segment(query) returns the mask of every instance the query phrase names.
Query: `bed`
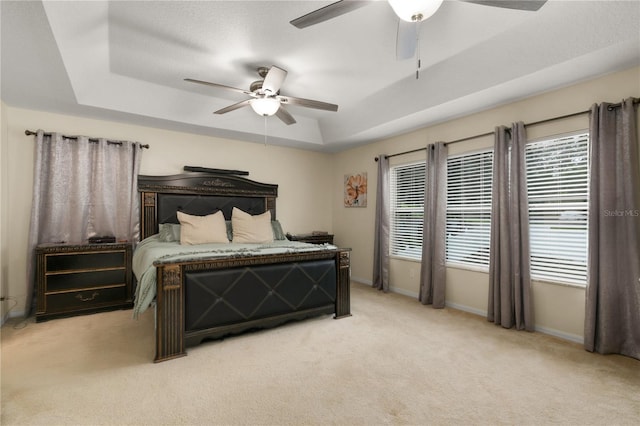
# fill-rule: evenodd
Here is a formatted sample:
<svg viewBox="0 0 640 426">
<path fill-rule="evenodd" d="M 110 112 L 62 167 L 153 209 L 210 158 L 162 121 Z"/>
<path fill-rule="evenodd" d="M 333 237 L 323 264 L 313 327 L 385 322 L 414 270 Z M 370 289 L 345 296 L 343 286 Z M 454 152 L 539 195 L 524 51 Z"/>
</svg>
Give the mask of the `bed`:
<svg viewBox="0 0 640 426">
<path fill-rule="evenodd" d="M 326 244 L 316 245 L 285 240 L 276 218 L 277 185 L 260 183 L 238 175 L 220 173 L 193 172 L 167 176 L 138 176 L 138 189 L 141 201 L 140 242 L 134 252 L 133 268 L 137 283 L 134 316 L 140 314 L 149 306 L 155 306 L 155 332 L 156 344 L 155 363 L 186 355 L 186 348 L 202 342 L 257 329 L 271 328 L 290 321 L 331 314 L 337 319 L 350 316 L 350 250 Z M 273 242 L 258 244 L 202 244 L 186 246 L 165 238 L 179 224 L 178 212 L 199 217 L 222 211 L 230 234 L 229 223 L 235 208 L 255 217 L 270 214 L 275 237 L 281 233 Z"/>
</svg>

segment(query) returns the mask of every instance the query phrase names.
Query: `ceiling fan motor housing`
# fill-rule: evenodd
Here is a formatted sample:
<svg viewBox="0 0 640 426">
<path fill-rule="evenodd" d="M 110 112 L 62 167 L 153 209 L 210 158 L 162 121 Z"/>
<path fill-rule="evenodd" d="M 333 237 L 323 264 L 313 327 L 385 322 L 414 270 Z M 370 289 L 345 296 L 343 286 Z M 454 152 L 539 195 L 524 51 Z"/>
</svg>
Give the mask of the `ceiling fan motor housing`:
<svg viewBox="0 0 640 426">
<path fill-rule="evenodd" d="M 268 73 L 270 69 L 270 67 L 258 67 L 257 70 L 258 75 L 264 79 Z"/>
<path fill-rule="evenodd" d="M 259 80 L 252 82 L 249 89 L 252 92 L 256 92 L 260 90 L 262 88 L 264 80 Z"/>
</svg>

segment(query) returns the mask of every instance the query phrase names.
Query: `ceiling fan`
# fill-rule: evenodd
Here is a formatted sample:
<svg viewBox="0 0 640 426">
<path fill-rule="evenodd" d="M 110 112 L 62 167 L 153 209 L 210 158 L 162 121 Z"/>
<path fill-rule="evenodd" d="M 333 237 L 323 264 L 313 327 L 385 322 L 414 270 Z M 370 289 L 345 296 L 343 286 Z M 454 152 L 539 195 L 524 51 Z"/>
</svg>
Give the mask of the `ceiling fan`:
<svg viewBox="0 0 640 426">
<path fill-rule="evenodd" d="M 288 104 L 328 111 L 337 111 L 338 105 L 328 103 L 319 101 L 287 96 L 280 95 L 280 88 L 287 75 L 287 71 L 275 66 L 269 67 L 258 67 L 257 72 L 264 80 L 258 80 L 251 83 L 249 90 L 245 90 L 210 82 L 188 78 L 184 79 L 186 81 L 229 90 L 242 93 L 252 97 L 214 112 L 216 114 L 224 114 L 246 106 L 251 106 L 256 113 L 263 116 L 270 116 L 275 115 L 288 126 L 297 122 L 290 113 L 283 106 Z"/>
<path fill-rule="evenodd" d="M 400 20 L 398 26 L 396 52 L 397 60 L 408 59 L 414 56 L 418 39 L 418 24 L 432 16 L 442 4 L 443 0 L 387 0 Z M 291 24 L 298 28 L 305 28 L 342 15 L 370 4 L 376 0 L 364 0 L 360 1 L 340 0 L 290 21 Z M 457 0 L 459 1 L 495 7 L 531 11 L 538 11 L 548 0 Z"/>
</svg>

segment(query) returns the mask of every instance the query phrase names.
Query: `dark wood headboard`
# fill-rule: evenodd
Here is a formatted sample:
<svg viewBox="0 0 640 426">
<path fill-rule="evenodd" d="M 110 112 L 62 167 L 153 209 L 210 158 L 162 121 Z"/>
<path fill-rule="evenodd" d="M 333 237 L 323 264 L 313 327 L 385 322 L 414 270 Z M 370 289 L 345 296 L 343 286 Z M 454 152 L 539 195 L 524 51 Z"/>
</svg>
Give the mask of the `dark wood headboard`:
<svg viewBox="0 0 640 426">
<path fill-rule="evenodd" d="M 196 172 L 164 176 L 138 175 L 138 190 L 140 194 L 140 220 L 141 240 L 157 233 L 159 223 L 177 223 L 176 211 L 182 211 L 188 214 L 199 215 L 211 214 L 221 209 L 227 220 L 231 220 L 231 211 L 233 207 L 237 207 L 253 215 L 271 211 L 272 219 L 276 220 L 276 201 L 278 185 L 261 183 L 242 177 L 225 174 L 215 174 Z"/>
</svg>

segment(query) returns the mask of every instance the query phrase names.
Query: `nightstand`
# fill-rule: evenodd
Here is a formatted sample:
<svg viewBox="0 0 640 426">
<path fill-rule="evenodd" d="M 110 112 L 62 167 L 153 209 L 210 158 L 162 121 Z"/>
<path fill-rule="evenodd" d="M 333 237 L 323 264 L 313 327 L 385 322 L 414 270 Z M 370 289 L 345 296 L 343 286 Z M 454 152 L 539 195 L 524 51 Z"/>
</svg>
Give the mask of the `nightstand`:
<svg viewBox="0 0 640 426">
<path fill-rule="evenodd" d="M 35 251 L 36 257 L 37 301 L 36 322 L 53 318 L 71 316 L 109 310 L 132 308 L 132 271 L 131 267 L 132 247 L 130 243 L 105 243 L 103 244 L 42 244 L 37 246 Z"/>
<path fill-rule="evenodd" d="M 329 244 L 333 244 L 334 234 L 316 234 L 312 233 L 308 234 L 302 234 L 294 235 L 287 233 L 286 238 L 292 241 L 297 241 L 310 243 L 315 244 L 323 244 L 327 243 Z"/>
</svg>

